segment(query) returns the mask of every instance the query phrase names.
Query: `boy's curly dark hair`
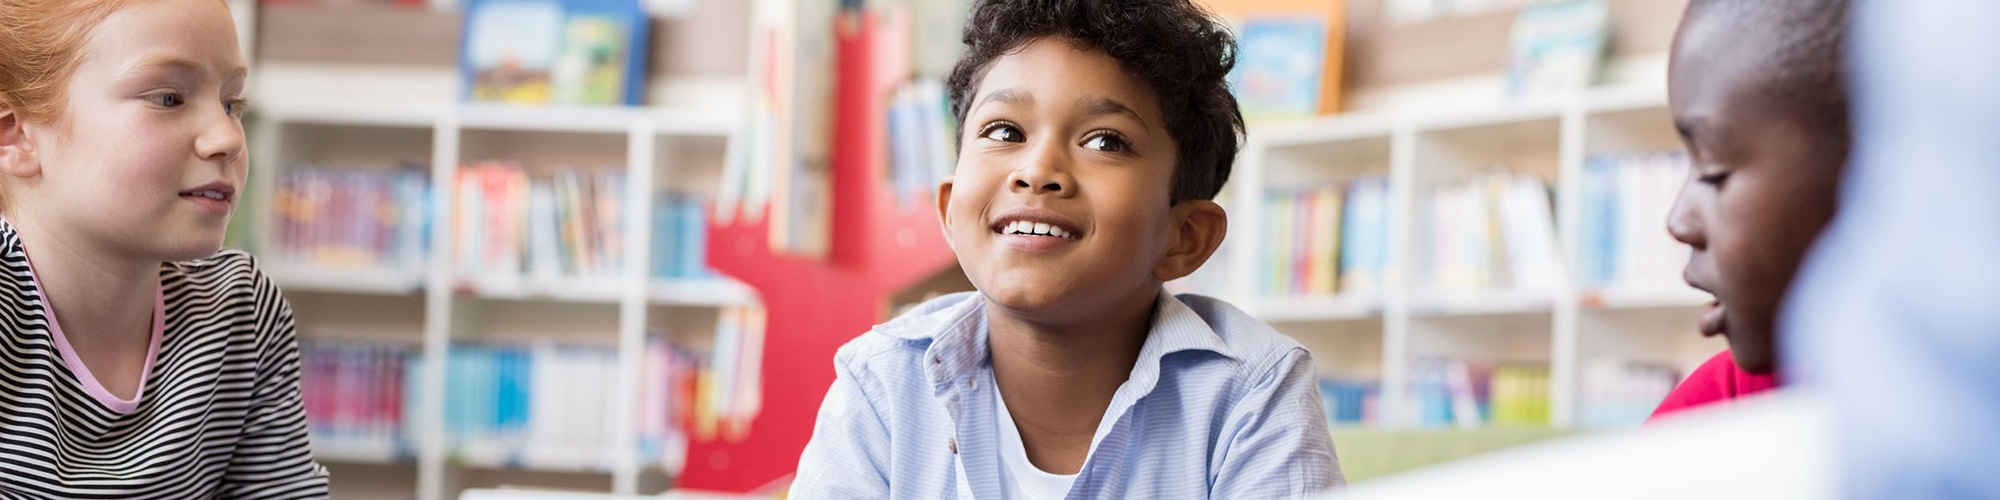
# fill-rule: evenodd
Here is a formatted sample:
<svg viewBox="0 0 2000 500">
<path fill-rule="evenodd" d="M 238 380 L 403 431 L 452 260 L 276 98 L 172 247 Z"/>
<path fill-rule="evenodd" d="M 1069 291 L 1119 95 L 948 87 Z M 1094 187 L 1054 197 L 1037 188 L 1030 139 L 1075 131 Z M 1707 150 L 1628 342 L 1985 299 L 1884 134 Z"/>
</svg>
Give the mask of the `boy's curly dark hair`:
<svg viewBox="0 0 2000 500">
<path fill-rule="evenodd" d="M 977 86 L 994 60 L 1041 38 L 1057 37 L 1083 48 L 1100 50 L 1121 63 L 1123 71 L 1145 83 L 1157 95 L 1168 131 L 1177 146 L 1178 159 L 1172 184 L 1171 202 L 1215 198 L 1228 177 L 1244 131 L 1243 119 L 1226 79 L 1235 63 L 1236 43 L 1227 28 L 1189 0 L 979 0 L 973 8 L 962 35 L 967 48 L 948 80 L 951 105 L 962 138 L 965 117 Z"/>
</svg>

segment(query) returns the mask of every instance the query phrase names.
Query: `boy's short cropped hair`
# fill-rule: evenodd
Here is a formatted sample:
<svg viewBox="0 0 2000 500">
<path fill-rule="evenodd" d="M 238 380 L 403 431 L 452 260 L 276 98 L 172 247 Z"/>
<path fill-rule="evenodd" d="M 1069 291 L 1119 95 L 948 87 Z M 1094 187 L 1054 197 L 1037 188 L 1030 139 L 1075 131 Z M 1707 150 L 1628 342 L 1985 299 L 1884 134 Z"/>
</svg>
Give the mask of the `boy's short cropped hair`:
<svg viewBox="0 0 2000 500">
<path fill-rule="evenodd" d="M 1235 63 L 1235 40 L 1225 26 L 1190 0 L 980 0 L 973 8 L 963 33 L 966 52 L 954 69 L 948 81 L 952 109 L 963 137 L 963 122 L 980 81 L 993 61 L 1040 38 L 1060 38 L 1081 48 L 1099 50 L 1121 63 L 1123 71 L 1145 83 L 1155 94 L 1177 152 L 1170 203 L 1213 199 L 1228 179 L 1245 124 L 1226 79 Z"/>
</svg>

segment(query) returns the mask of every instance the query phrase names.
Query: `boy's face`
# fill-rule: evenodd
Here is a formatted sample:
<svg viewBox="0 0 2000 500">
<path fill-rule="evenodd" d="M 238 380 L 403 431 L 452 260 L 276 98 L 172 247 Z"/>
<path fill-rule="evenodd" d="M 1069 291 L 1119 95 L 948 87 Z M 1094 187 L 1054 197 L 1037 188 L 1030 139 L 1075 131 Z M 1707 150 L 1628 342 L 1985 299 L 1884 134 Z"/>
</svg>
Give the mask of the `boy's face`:
<svg viewBox="0 0 2000 500">
<path fill-rule="evenodd" d="M 1846 153 L 1827 128 L 1806 122 L 1803 113 L 1772 98 L 1780 93 L 1821 91 L 1825 89 L 1774 89 L 1770 76 L 1784 69 L 1772 67 L 1772 54 L 1780 49 L 1766 30 L 1743 29 L 1717 17 L 1690 12 L 1677 36 L 1670 65 L 1669 86 L 1671 111 L 1694 166 L 1669 216 L 1668 229 L 1677 240 L 1692 246 L 1692 255 L 1683 275 L 1690 285 L 1712 293 L 1716 299 L 1699 320 L 1704 335 L 1726 335 L 1738 367 L 1753 373 L 1768 373 L 1776 369 L 1774 318 L 1793 276 L 1810 245 L 1834 213 L 1837 182 Z"/>
<path fill-rule="evenodd" d="M 247 172 L 244 130 L 238 117 L 246 75 L 230 16 L 223 3 L 212 0 L 159 0 L 133 3 L 110 14 L 90 32 L 83 46 L 84 56 L 67 86 L 65 107 L 54 123 L 30 123 L 21 125 L 34 148 L 33 176 L 15 175 L 11 182 L 21 201 L 15 207 L 119 253 L 145 259 L 178 260 L 206 257 L 218 249 Z"/>
<path fill-rule="evenodd" d="M 965 117 L 959 163 L 955 175 L 940 186 L 939 211 L 946 235 L 970 281 L 993 302 L 1025 318 L 1058 321 L 1087 318 L 1137 294 L 1157 293 L 1156 268 L 1168 246 L 1178 208 L 1170 207 L 1169 193 L 1177 156 L 1153 92 L 1140 81 L 1125 74 L 1116 60 L 1096 50 L 1080 50 L 1063 40 L 1043 38 L 995 60 L 977 86 Z"/>
</svg>

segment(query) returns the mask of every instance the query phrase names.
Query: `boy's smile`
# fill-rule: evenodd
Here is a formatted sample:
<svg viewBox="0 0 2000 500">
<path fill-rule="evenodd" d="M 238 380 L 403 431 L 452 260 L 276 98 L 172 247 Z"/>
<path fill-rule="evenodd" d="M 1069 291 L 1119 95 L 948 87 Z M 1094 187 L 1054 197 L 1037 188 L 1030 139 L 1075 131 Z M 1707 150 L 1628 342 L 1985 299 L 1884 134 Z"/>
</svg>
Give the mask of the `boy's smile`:
<svg viewBox="0 0 2000 500">
<path fill-rule="evenodd" d="M 1051 210 L 1025 206 L 1006 211 L 999 216 L 993 225 L 993 230 L 1008 247 L 1025 252 L 1043 252 L 1070 248 L 1072 244 L 1083 237 L 1083 230 L 1069 218 Z"/>
</svg>

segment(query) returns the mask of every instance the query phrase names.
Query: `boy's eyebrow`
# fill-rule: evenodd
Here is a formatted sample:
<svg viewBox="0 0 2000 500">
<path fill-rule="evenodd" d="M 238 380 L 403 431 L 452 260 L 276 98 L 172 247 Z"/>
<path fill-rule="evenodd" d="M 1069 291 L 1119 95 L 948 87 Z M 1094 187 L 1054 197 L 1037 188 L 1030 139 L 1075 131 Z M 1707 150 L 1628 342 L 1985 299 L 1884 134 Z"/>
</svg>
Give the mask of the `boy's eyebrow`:
<svg viewBox="0 0 2000 500">
<path fill-rule="evenodd" d="M 1682 140 L 1689 143 L 1693 143 L 1699 138 L 1707 136 L 1711 134 L 1710 127 L 1707 120 L 1702 118 L 1674 118 L 1674 124 L 1675 128 Z"/>
<path fill-rule="evenodd" d="M 1032 94 L 1016 89 L 1002 89 L 989 94 L 978 102 L 972 109 L 975 110 L 987 103 L 996 101 L 1007 104 L 1018 106 L 1031 106 L 1034 100 Z"/>
<path fill-rule="evenodd" d="M 1112 98 L 1095 96 L 1087 96 L 1078 100 L 1078 107 L 1088 116 L 1095 116 L 1111 114 L 1121 114 L 1127 116 L 1150 132 L 1150 126 L 1130 107 Z"/>
</svg>

